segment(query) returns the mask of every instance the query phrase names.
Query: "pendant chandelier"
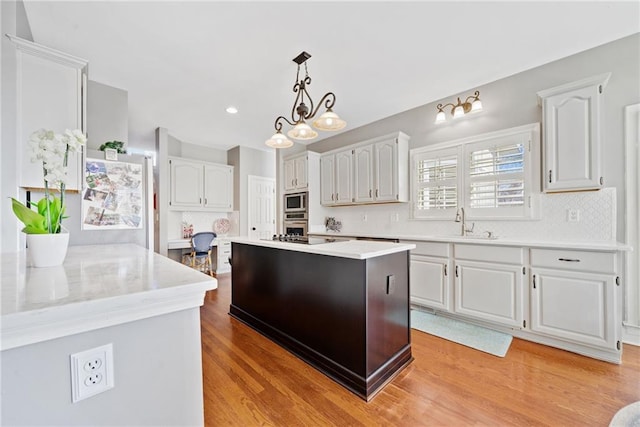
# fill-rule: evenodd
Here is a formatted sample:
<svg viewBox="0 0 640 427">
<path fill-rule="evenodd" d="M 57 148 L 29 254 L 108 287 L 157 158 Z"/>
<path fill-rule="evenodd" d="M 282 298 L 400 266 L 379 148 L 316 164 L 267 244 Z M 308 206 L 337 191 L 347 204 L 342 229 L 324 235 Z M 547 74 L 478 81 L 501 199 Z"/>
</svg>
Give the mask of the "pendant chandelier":
<svg viewBox="0 0 640 427">
<path fill-rule="evenodd" d="M 326 93 L 314 109 L 314 103 L 307 89 L 307 85 L 311 84 L 306 62 L 312 55 L 304 51 L 292 60 L 298 64 L 296 82 L 293 87 L 293 92 L 297 94 L 291 111 L 291 121 L 283 116 L 276 117 L 275 126 L 276 133 L 266 142 L 267 146 L 275 148 L 287 148 L 292 146 L 293 142 L 282 133 L 283 121 L 293 127 L 286 133 L 290 138 L 298 140 L 311 140 L 319 136 L 315 129 L 323 131 L 335 131 L 343 129 L 347 123 L 332 111 L 336 97 L 332 92 Z M 327 110 L 312 122 L 313 128 L 307 124 L 307 120 L 312 120 L 316 115 L 322 103 Z M 300 77 L 301 64 L 304 64 L 304 77 Z"/>
</svg>

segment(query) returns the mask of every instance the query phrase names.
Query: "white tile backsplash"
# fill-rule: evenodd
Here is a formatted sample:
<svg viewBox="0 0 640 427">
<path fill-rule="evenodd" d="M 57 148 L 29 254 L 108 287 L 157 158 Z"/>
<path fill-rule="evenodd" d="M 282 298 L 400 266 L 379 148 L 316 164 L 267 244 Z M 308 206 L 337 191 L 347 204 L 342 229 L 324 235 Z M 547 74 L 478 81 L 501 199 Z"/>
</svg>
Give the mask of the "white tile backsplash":
<svg viewBox="0 0 640 427">
<path fill-rule="evenodd" d="M 540 194 L 540 214 L 537 220 L 513 220 L 491 221 L 468 220 L 475 223 L 474 234 L 481 234 L 489 230 L 499 237 L 510 238 L 559 241 L 616 241 L 616 188 L 606 188 L 598 191 L 546 194 Z M 369 205 L 342 207 L 324 208 L 325 215 L 334 217 L 343 223 L 342 233 L 417 235 L 459 235 L 461 224 L 454 222 L 454 213 L 450 220 L 410 220 L 410 204 L 402 204 Z M 579 222 L 569 222 L 567 216 L 567 209 L 579 209 Z M 317 232 L 325 231 L 312 229 Z"/>
</svg>

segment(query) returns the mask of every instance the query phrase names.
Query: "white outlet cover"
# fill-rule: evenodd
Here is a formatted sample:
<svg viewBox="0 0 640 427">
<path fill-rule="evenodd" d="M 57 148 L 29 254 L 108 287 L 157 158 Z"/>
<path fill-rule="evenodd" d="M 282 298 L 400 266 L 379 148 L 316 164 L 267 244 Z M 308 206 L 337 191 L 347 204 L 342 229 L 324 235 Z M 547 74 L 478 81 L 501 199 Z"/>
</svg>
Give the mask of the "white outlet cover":
<svg viewBox="0 0 640 427">
<path fill-rule="evenodd" d="M 74 403 L 103 392 L 114 387 L 113 356 L 113 345 L 110 343 L 105 345 L 69 355 L 70 357 L 72 400 Z"/>
</svg>

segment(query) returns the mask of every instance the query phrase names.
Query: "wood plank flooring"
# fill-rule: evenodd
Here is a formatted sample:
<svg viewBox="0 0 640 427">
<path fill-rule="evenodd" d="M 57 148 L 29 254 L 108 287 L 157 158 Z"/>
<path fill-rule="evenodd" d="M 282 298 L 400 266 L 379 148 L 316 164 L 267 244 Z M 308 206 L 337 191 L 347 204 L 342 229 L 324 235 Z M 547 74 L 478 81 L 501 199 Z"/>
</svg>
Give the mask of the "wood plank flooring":
<svg viewBox="0 0 640 427">
<path fill-rule="evenodd" d="M 368 404 L 288 352 L 228 315 L 231 289 L 229 275 L 219 276 L 219 289 L 209 292 L 201 311 L 202 345 L 205 422 L 207 426 L 383 426 L 505 426 L 536 425 L 559 426 L 607 426 L 618 409 L 640 399 L 640 347 L 624 345 L 622 365 L 610 364 L 515 338 L 505 358 L 496 357 L 414 330 L 411 335 L 414 362 L 389 384 Z"/>
</svg>

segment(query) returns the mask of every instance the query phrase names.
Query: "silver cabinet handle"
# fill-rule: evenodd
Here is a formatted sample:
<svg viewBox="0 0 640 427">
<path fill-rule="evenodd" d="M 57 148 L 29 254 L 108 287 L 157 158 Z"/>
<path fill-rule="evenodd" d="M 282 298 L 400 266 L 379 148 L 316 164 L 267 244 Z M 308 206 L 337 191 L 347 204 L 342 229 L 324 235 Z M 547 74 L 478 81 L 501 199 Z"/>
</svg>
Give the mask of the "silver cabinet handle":
<svg viewBox="0 0 640 427">
<path fill-rule="evenodd" d="M 372 195 L 372 191 L 370 188 L 369 193 L 369 197 L 373 196 Z"/>
<path fill-rule="evenodd" d="M 549 170 L 549 175 L 548 180 L 550 184 L 552 181 L 552 170 Z"/>
<path fill-rule="evenodd" d="M 558 258 L 559 261 L 568 262 L 580 262 L 580 259 L 561 258 Z"/>
<path fill-rule="evenodd" d="M 442 265 L 444 266 L 444 275 L 445 277 L 448 276 L 447 265 L 447 264 Z"/>
<path fill-rule="evenodd" d="M 458 277 L 459 277 L 458 271 L 458 267 L 456 264 L 455 269 L 455 276 Z"/>
</svg>

